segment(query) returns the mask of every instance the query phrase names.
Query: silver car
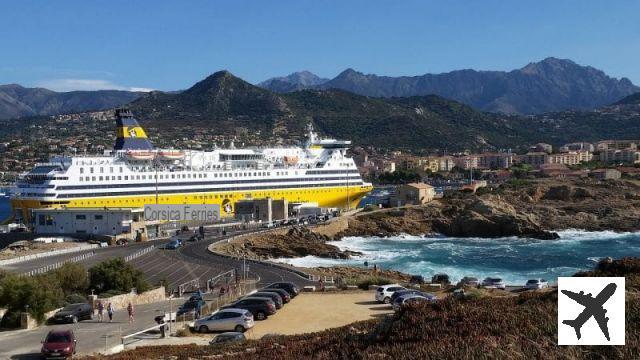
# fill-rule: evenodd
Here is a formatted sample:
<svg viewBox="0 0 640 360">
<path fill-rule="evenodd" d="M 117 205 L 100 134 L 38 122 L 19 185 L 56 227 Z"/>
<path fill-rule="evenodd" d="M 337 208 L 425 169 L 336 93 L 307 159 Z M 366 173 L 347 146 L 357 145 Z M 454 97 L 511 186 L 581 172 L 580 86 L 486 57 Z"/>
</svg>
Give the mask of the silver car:
<svg viewBox="0 0 640 360">
<path fill-rule="evenodd" d="M 202 333 L 212 331 L 228 331 L 243 332 L 253 327 L 254 325 L 254 321 L 252 313 L 247 310 L 232 308 L 224 308 L 212 314 L 196 320 L 194 324 L 194 329 Z"/>
</svg>

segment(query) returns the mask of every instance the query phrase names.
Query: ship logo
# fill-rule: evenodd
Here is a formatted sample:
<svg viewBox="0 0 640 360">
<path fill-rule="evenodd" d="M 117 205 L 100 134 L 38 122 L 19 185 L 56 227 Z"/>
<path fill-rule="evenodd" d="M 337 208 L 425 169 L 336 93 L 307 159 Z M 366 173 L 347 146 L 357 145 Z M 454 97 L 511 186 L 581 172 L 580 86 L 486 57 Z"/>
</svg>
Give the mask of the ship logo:
<svg viewBox="0 0 640 360">
<path fill-rule="evenodd" d="M 131 128 L 133 129 L 129 129 L 129 135 L 131 138 L 135 138 L 137 137 L 137 133 L 135 128 Z"/>
<path fill-rule="evenodd" d="M 222 203 L 222 207 L 225 213 L 231 213 L 233 209 L 231 203 L 229 199 L 225 199 Z"/>
</svg>

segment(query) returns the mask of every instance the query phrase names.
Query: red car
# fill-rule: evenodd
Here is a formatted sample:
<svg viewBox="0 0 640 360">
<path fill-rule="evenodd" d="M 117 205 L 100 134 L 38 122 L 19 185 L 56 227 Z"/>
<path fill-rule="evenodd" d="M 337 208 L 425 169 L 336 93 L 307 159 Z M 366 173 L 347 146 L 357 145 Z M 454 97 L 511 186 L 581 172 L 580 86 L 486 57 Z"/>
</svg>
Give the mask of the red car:
<svg viewBox="0 0 640 360">
<path fill-rule="evenodd" d="M 43 342 L 41 352 L 45 359 L 61 358 L 64 359 L 72 357 L 75 354 L 77 341 L 72 330 L 51 330 Z"/>
</svg>

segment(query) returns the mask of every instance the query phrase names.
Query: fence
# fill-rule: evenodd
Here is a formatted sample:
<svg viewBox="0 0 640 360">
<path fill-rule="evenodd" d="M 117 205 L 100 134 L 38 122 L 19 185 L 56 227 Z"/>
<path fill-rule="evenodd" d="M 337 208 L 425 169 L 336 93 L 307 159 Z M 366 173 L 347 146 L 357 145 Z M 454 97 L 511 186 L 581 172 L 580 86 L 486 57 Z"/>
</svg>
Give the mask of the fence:
<svg viewBox="0 0 640 360">
<path fill-rule="evenodd" d="M 81 245 L 76 247 L 51 251 L 18 257 L 10 259 L 2 260 L 0 262 L 0 266 L 3 266 L 18 263 L 35 259 L 68 253 L 78 252 L 80 251 L 97 248 L 99 246 L 96 244 L 89 245 Z"/>
<path fill-rule="evenodd" d="M 129 262 L 130 261 L 146 254 L 152 251 L 155 247 L 156 246 L 152 245 L 148 247 L 147 247 L 132 254 L 126 256 L 124 259 L 125 262 Z"/>
<path fill-rule="evenodd" d="M 322 280 L 325 283 L 334 283 L 335 281 L 333 276 L 325 276 L 313 275 L 309 275 L 309 280 L 318 282 Z"/>
<path fill-rule="evenodd" d="M 32 276 L 45 273 L 62 267 L 66 263 L 77 262 L 82 261 L 95 255 L 95 250 L 87 253 L 79 255 L 69 259 L 52 264 L 47 265 L 40 268 L 29 271 L 21 274 L 23 276 Z"/>
</svg>

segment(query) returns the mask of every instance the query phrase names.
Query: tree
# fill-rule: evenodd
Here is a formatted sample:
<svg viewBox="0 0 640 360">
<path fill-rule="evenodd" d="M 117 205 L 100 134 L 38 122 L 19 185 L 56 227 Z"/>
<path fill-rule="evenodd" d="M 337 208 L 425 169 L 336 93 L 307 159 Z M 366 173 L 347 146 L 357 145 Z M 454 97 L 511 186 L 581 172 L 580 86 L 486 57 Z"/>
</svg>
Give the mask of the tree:
<svg viewBox="0 0 640 360">
<path fill-rule="evenodd" d="M 89 269 L 89 288 L 99 293 L 114 291 L 125 293 L 130 291 L 134 288 L 140 293 L 146 291 L 150 288 L 142 272 L 126 262 L 121 258 L 112 259 L 104 261 Z"/>
<path fill-rule="evenodd" d="M 81 264 L 77 263 L 65 263 L 62 267 L 56 270 L 53 274 L 56 278 L 65 296 L 76 293 L 85 293 L 88 286 L 88 281 L 87 272 Z"/>
</svg>

